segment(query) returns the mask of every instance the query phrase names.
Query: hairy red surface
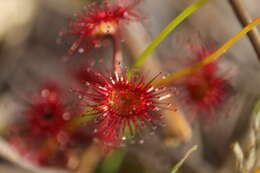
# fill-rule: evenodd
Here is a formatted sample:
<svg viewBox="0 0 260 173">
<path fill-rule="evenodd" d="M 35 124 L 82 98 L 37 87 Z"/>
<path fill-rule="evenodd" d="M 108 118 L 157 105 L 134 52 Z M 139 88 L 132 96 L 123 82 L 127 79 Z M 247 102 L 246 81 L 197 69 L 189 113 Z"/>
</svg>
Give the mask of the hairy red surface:
<svg viewBox="0 0 260 173">
<path fill-rule="evenodd" d="M 184 87 L 186 88 L 188 95 L 188 104 L 191 104 L 191 107 L 196 111 L 203 111 L 218 107 L 224 100 L 227 95 L 227 87 L 228 85 L 226 80 L 222 77 L 217 75 L 218 66 L 218 62 L 216 61 L 204 66 L 187 77 L 186 78 L 184 82 Z M 190 45 L 191 50 L 195 57 L 195 61 L 197 62 L 208 56 L 213 52 L 210 48 L 199 45 Z"/>
<path fill-rule="evenodd" d="M 165 88 L 157 88 L 151 85 L 151 81 L 145 84 L 143 77 L 139 75 L 133 76 L 131 80 L 128 80 L 126 73 L 122 74 L 105 75 L 100 73 L 94 73 L 100 81 L 99 83 L 90 81 L 87 81 L 88 92 L 78 92 L 79 96 L 85 104 L 85 107 L 88 107 L 90 111 L 95 112 L 97 115 L 95 119 L 96 124 L 95 131 L 95 135 L 104 143 L 110 145 L 118 144 L 129 136 L 131 136 L 148 122 L 153 124 L 160 119 L 157 112 L 160 108 L 165 108 L 171 105 L 161 101 L 170 96 L 167 92 Z"/>
<path fill-rule="evenodd" d="M 24 111 L 24 115 L 26 116 L 28 122 L 27 123 L 27 128 L 32 134 L 37 135 L 43 135 L 52 136 L 54 137 L 63 129 L 66 122 L 66 115 L 70 113 L 66 111 L 66 109 L 64 105 L 63 106 L 61 90 L 53 83 L 47 83 L 40 89 L 40 93 L 36 96 L 34 97 L 30 106 Z"/>
<path fill-rule="evenodd" d="M 107 35 L 115 35 L 118 31 L 120 26 L 123 21 L 137 20 L 139 19 L 138 15 L 134 12 L 133 8 L 138 4 L 140 0 L 135 0 L 134 3 L 128 4 L 130 3 L 125 0 L 120 2 L 115 5 L 111 5 L 106 1 L 99 5 L 95 3 L 88 5 L 81 14 L 77 13 L 75 16 L 75 20 L 70 21 L 68 31 L 62 32 L 60 34 L 61 36 L 66 35 L 73 35 L 77 38 L 68 51 L 66 56 L 63 58 L 67 59 L 71 56 L 81 47 L 83 48 L 82 51 L 85 52 L 94 46 L 100 46 L 100 38 Z"/>
</svg>

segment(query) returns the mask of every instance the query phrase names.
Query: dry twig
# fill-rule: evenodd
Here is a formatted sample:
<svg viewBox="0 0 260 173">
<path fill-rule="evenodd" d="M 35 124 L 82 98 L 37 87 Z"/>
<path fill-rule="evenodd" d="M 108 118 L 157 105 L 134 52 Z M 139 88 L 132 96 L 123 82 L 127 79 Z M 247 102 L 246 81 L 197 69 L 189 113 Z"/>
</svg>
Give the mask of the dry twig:
<svg viewBox="0 0 260 173">
<path fill-rule="evenodd" d="M 244 6 L 241 1 L 242 0 L 230 0 L 230 2 L 240 22 L 244 27 L 253 21 L 251 16 L 250 15 L 248 11 Z M 248 34 L 248 36 L 255 50 L 258 57 L 259 62 L 260 60 L 260 34 L 257 28 L 256 27 L 253 29 Z"/>
</svg>

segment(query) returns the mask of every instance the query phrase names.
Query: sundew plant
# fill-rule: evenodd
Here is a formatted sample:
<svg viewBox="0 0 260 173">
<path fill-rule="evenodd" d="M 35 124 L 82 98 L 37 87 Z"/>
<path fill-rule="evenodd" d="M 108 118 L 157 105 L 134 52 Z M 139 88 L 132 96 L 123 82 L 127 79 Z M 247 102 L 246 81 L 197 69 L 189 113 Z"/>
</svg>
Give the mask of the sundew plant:
<svg viewBox="0 0 260 173">
<path fill-rule="evenodd" d="M 221 134 L 215 133 L 217 140 L 197 142 L 195 138 L 211 133 L 206 130 L 220 123 L 219 119 L 224 119 L 228 122 L 232 119 L 239 119 L 227 114 L 231 111 L 230 104 L 239 106 L 239 102 L 233 100 L 236 91 L 233 80 L 236 72 L 232 71 L 233 66 L 228 63 L 231 72 L 223 72 L 223 68 L 227 66 L 224 60 L 229 58 L 228 53 L 232 46 L 249 32 L 258 33 L 256 27 L 260 22 L 260 17 L 253 19 L 243 23 L 244 27 L 224 42 L 216 41 L 207 37 L 202 31 L 196 39 L 200 41 L 194 41 L 186 36 L 171 45 L 167 39 L 182 31 L 182 26 L 196 14 L 210 7 L 215 9 L 214 0 L 197 0 L 185 2 L 174 2 L 187 5 L 174 16 L 166 26 L 161 27 L 160 32 L 151 37 L 149 42 L 145 40 L 142 29 L 149 29 L 148 25 L 152 16 L 147 15 L 148 0 L 99 0 L 85 1 L 75 0 L 74 5 L 78 7 L 74 12 L 64 10 L 62 6 L 50 1 L 37 3 L 47 4 L 53 9 L 63 11 L 57 18 L 61 23 L 58 28 L 54 23 L 56 19 L 46 18 L 38 15 L 37 21 L 43 20 L 46 34 L 39 42 L 44 43 L 47 48 L 54 41 L 54 48 L 49 49 L 59 52 L 51 59 L 51 66 L 43 56 L 49 56 L 36 47 L 32 51 L 35 56 L 39 53 L 39 62 L 28 59 L 23 67 L 32 66 L 35 73 L 30 70 L 24 70 L 27 77 L 20 80 L 13 79 L 7 80 L 7 88 L 14 93 L 15 102 L 20 106 L 11 113 L 12 119 L 3 130 L 3 146 L 11 151 L 4 155 L 7 159 L 30 171 L 37 172 L 59 171 L 64 172 L 68 171 L 77 173 L 106 172 L 114 173 L 118 172 L 201 172 L 201 166 L 190 166 L 198 164 L 202 165 L 208 159 L 212 161 L 213 166 L 206 166 L 204 172 L 218 172 L 218 167 L 232 167 L 232 171 L 251 172 L 259 171 L 259 127 L 258 109 L 253 112 L 253 118 L 247 118 L 250 125 L 249 132 L 242 133 L 251 147 L 248 149 L 238 142 L 238 138 L 230 139 L 229 144 L 237 142 L 232 149 L 228 148 L 213 156 L 214 152 L 210 145 L 222 141 Z M 136 43 L 130 42 L 138 48 L 140 42 L 145 45 L 143 50 L 131 53 L 128 40 L 130 35 L 137 35 Z M 155 52 L 168 43 L 167 52 L 160 55 L 172 54 L 170 61 L 165 58 L 160 58 Z M 184 161 L 197 147 L 199 149 L 185 165 Z M 218 25 L 218 21 L 213 18 L 206 25 Z M 28 45 L 37 44 L 33 36 Z M 57 34 L 49 39 L 48 32 L 52 35 L 52 30 Z M 178 47 L 178 53 L 169 53 Z M 184 155 L 191 145 L 196 145 Z M 165 160 L 165 165 L 156 165 L 157 161 L 161 164 Z M 224 151 L 228 153 L 227 158 L 220 156 L 225 155 Z M 233 156 L 237 163 L 231 161 Z M 35 7 L 34 11 L 41 10 Z M 188 37 L 193 35 L 187 32 Z M 34 32 L 33 29 L 26 34 Z M 221 128 L 219 133 L 224 133 Z M 140 29 L 135 30 L 133 26 Z"/>
</svg>

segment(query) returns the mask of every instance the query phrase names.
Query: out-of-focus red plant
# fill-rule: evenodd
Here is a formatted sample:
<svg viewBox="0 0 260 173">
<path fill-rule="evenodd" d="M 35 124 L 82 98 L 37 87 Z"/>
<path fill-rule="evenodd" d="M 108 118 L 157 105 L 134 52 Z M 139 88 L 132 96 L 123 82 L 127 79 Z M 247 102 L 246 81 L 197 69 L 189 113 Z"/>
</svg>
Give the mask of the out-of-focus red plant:
<svg viewBox="0 0 260 173">
<path fill-rule="evenodd" d="M 43 138 L 40 136 L 36 137 L 36 136 L 32 137 L 25 134 L 14 134 L 12 133 L 8 140 L 10 145 L 22 156 L 26 159 L 37 165 L 45 166 L 66 167 L 66 166 L 68 159 L 67 152 L 62 149 L 58 147 L 56 142 L 49 139 Z"/>
<path fill-rule="evenodd" d="M 66 153 L 63 147 L 68 141 L 69 137 L 69 133 L 66 132 L 66 127 L 67 121 L 71 119 L 72 113 L 67 107 L 64 100 L 65 96 L 62 89 L 54 82 L 48 81 L 43 84 L 35 94 L 33 94 L 31 101 L 20 114 L 21 122 L 10 127 L 10 137 L 8 137 L 9 143 L 22 155 L 26 155 L 25 157 L 33 162 L 37 164 L 44 165 L 49 165 L 64 166 L 67 160 Z"/>
<path fill-rule="evenodd" d="M 31 104 L 24 112 L 24 114 L 27 118 L 27 128 L 35 135 L 41 135 L 56 136 L 63 129 L 65 124 L 67 120 L 69 120 L 71 115 L 70 113 L 64 105 L 61 90 L 56 84 L 48 82 L 48 83 L 43 86 L 40 90 L 39 95 L 35 96 L 32 100 Z"/>
<path fill-rule="evenodd" d="M 68 35 L 73 35 L 76 37 L 76 41 L 72 45 L 68 51 L 66 56 L 63 58 L 67 59 L 71 56 L 81 47 L 83 52 L 90 51 L 92 47 L 97 47 L 101 46 L 101 41 L 107 36 L 111 36 L 114 38 L 118 39 L 119 31 L 121 27 L 124 22 L 128 22 L 132 20 L 139 20 L 140 18 L 133 9 L 141 0 L 135 0 L 131 3 L 127 0 L 122 0 L 114 5 L 110 1 L 105 1 L 98 5 L 95 3 L 86 6 L 82 14 L 76 14 L 74 20 L 70 21 L 68 30 L 60 33 L 61 36 Z"/>
<path fill-rule="evenodd" d="M 229 90 L 230 86 L 226 78 L 219 75 L 218 73 L 219 67 L 218 69 L 219 61 L 214 61 L 204 66 L 198 70 L 185 77 L 181 83 L 181 86 L 185 88 L 186 94 L 185 99 L 190 107 L 191 107 L 193 111 L 198 112 L 208 112 L 217 108 L 223 103 L 229 94 Z M 195 58 L 193 63 L 199 62 L 210 55 L 213 51 L 211 46 L 205 46 L 201 44 L 189 44 L 187 48 L 190 48 L 192 54 Z"/>
</svg>

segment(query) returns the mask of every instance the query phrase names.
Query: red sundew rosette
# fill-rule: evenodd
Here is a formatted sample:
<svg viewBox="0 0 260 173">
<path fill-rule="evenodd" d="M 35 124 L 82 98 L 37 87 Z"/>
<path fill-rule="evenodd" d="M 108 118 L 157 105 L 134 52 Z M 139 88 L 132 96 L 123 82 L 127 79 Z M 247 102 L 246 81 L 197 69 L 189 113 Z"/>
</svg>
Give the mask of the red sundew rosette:
<svg viewBox="0 0 260 173">
<path fill-rule="evenodd" d="M 65 125 L 67 116 L 66 118 L 65 116 L 69 113 L 66 107 L 63 102 L 63 98 L 62 91 L 55 83 L 51 82 L 46 82 L 40 90 L 39 94 L 38 94 L 32 98 L 31 105 L 25 110 L 23 114 L 25 115 L 28 122 L 27 123 L 27 128 L 30 129 L 31 133 L 34 135 L 53 136 L 55 137 L 62 130 Z"/>
<path fill-rule="evenodd" d="M 225 78 L 220 76 L 217 74 L 218 70 L 218 61 L 214 61 L 202 67 L 198 70 L 187 76 L 182 80 L 180 81 L 178 85 L 183 88 L 185 92 L 184 96 L 185 102 L 194 112 L 199 113 L 207 113 L 207 115 L 214 110 L 222 105 L 226 99 L 229 94 L 229 90 L 230 86 Z M 197 44 L 190 44 L 189 47 L 192 53 L 195 58 L 194 63 L 199 62 L 210 55 L 213 51 L 210 46 L 205 46 Z M 209 117 L 205 117 L 208 119 Z"/>
<path fill-rule="evenodd" d="M 62 89 L 56 83 L 51 81 L 47 81 L 40 88 L 37 94 L 33 95 L 31 102 L 25 109 L 25 110 L 21 112 L 23 121 L 18 124 L 15 124 L 10 127 L 10 132 L 7 138 L 10 144 L 23 156 L 28 160 L 32 161 L 32 163 L 37 164 L 43 166 L 55 166 L 66 167 L 66 162 L 67 158 L 66 154 L 67 148 L 67 144 L 69 143 L 71 132 L 66 130 L 66 126 L 72 115 L 72 113 L 65 104 L 64 100 L 65 96 Z"/>
<path fill-rule="evenodd" d="M 109 4 L 109 2 L 105 1 L 100 5 L 93 3 L 85 7 L 84 11 L 80 15 L 79 13 L 75 14 L 75 19 L 70 21 L 68 30 L 60 33 L 60 36 L 71 35 L 76 37 L 76 41 L 72 44 L 64 58 L 66 60 L 73 55 L 78 51 L 82 53 L 87 52 L 93 48 L 93 47 L 97 47 L 101 46 L 101 42 L 105 36 L 110 36 L 118 38 L 120 28 L 123 22 L 128 22 L 132 20 L 140 20 L 140 17 L 134 12 L 134 8 L 141 0 L 135 0 L 133 4 L 125 0 L 114 5 Z"/>
<path fill-rule="evenodd" d="M 123 141 L 129 137 L 134 135 L 140 128 L 144 127 L 147 123 L 156 124 L 160 121 L 161 116 L 158 112 L 159 108 L 163 108 L 167 107 L 168 103 L 163 103 L 162 100 L 170 96 L 165 88 L 157 88 L 150 85 L 154 79 L 147 83 L 146 83 L 141 75 L 134 75 L 131 80 L 129 80 L 126 73 L 118 74 L 119 73 L 110 74 L 106 74 L 94 72 L 88 73 L 91 71 L 84 71 L 89 74 L 83 75 L 83 71 L 79 70 L 81 76 L 88 76 L 92 74 L 96 76 L 94 81 L 90 80 L 93 78 L 84 78 L 85 82 L 80 78 L 81 83 L 86 83 L 87 91 L 75 90 L 81 100 L 81 105 L 89 110 L 84 113 L 87 116 L 93 116 L 95 126 L 94 130 L 94 134 L 101 143 L 105 144 L 105 147 L 112 148 L 124 143 Z"/>
</svg>

